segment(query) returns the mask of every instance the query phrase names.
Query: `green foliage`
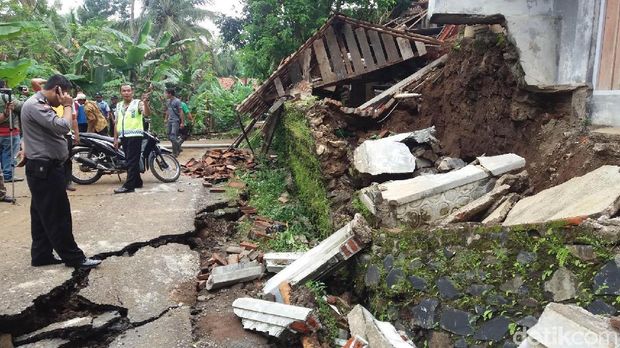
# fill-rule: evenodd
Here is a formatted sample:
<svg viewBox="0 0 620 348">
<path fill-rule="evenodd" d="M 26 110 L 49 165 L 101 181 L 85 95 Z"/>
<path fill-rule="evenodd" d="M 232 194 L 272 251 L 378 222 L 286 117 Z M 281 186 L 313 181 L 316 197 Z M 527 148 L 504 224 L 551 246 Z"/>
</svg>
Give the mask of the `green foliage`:
<svg viewBox="0 0 620 348">
<path fill-rule="evenodd" d="M 307 216 L 307 211 L 298 199 L 292 198 L 288 203 L 284 204 L 278 200 L 282 194 L 286 192 L 287 172 L 283 169 L 270 167 L 264 164 L 262 168 L 254 172 L 248 172 L 242 175 L 241 179 L 247 184 L 248 192 L 250 196 L 249 206 L 255 207 L 260 215 L 265 216 L 272 219 L 286 224 L 285 231 L 277 233 L 274 239 L 269 241 L 269 248 L 276 251 L 284 251 L 307 250 L 307 245 L 299 241 L 299 236 L 305 236 L 310 237 L 312 234 L 312 227 Z"/>
<path fill-rule="evenodd" d="M 308 281 L 305 285 L 313 295 L 316 303 L 319 320 L 323 327 L 322 330 L 326 331 L 328 341 L 331 342 L 338 337 L 339 330 L 337 321 L 335 316 L 333 310 L 327 302 L 326 299 L 327 294 L 326 290 L 326 286 L 323 282 L 315 281 Z"/>
<path fill-rule="evenodd" d="M 22 60 L 7 62 L 9 63 L 0 63 L 0 79 L 5 80 L 8 86 L 13 87 L 17 86 L 20 82 L 24 80 L 27 72 L 33 63 L 33 61 L 29 59 L 20 59 Z"/>
<path fill-rule="evenodd" d="M 321 27 L 331 14 L 340 12 L 357 18 L 369 21 L 378 21 L 390 14 L 394 6 L 404 1 L 388 0 L 277 0 L 247 0 L 242 19 L 223 18 L 218 23 L 224 35 L 226 42 L 241 48 L 241 59 L 246 75 L 258 77 L 265 77 L 278 66 L 281 60 L 292 53 Z"/>
<path fill-rule="evenodd" d="M 215 127 L 218 132 L 224 132 L 238 128 L 235 107 L 252 93 L 252 87 L 243 85 L 240 83 L 236 83 L 231 90 L 225 90 L 216 82 L 212 82 L 210 88 L 203 93 L 203 98 L 200 98 L 201 102 L 205 103 L 206 109 L 201 109 L 199 104 L 197 110 L 197 114 L 202 118 L 208 115 L 214 116 L 215 121 Z"/>
<path fill-rule="evenodd" d="M 277 135 L 282 142 L 279 146 L 274 144 L 274 148 L 280 148 L 292 173 L 296 188 L 298 197 L 308 209 L 312 220 L 318 231 L 321 238 L 327 238 L 333 231 L 330 210 L 330 206 L 321 171 L 320 164 L 314 150 L 314 141 L 305 115 L 308 106 L 301 103 L 295 104 L 288 103 L 281 127 Z"/>
</svg>

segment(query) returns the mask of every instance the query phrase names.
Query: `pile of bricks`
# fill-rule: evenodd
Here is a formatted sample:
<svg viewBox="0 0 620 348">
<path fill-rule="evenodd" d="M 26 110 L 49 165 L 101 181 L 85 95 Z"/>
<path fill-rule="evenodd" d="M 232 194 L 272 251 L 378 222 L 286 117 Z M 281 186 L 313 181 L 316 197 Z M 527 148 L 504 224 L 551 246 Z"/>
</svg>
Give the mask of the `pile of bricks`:
<svg viewBox="0 0 620 348">
<path fill-rule="evenodd" d="M 240 149 L 224 150 L 220 149 L 208 150 L 200 161 L 192 157 L 184 166 L 183 173 L 194 178 L 203 178 L 208 183 L 218 183 L 233 177 L 234 173 L 237 169 L 248 168 L 254 168 L 255 164 L 254 160 L 251 154 L 248 150 Z"/>
<path fill-rule="evenodd" d="M 227 247 L 221 252 L 214 252 L 209 259 L 202 262 L 201 266 L 201 270 L 197 277 L 198 281 L 198 290 L 202 289 L 206 287 L 207 281 L 214 269 L 218 267 L 239 264 L 248 264 L 256 262 L 262 263 L 263 261 L 264 254 L 257 250 L 259 245 L 249 242 L 242 242 L 237 245 L 232 245 Z"/>
</svg>

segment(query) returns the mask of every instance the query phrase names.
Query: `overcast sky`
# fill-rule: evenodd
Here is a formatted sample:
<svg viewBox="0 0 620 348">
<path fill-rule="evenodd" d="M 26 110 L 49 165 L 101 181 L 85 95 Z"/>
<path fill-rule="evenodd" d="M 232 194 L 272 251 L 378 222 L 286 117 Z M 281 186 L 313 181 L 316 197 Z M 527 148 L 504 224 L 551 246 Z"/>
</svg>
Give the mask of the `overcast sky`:
<svg viewBox="0 0 620 348">
<path fill-rule="evenodd" d="M 235 16 L 239 15 L 242 9 L 243 5 L 243 0 L 212 0 L 212 5 L 206 7 L 213 11 L 222 13 L 231 16 Z M 61 12 L 66 13 L 82 5 L 84 0 L 75 0 L 73 1 L 62 1 L 62 8 Z M 209 21 L 204 23 L 203 22 L 203 26 L 210 30 L 214 35 L 217 35 L 217 30 L 215 24 Z"/>
</svg>

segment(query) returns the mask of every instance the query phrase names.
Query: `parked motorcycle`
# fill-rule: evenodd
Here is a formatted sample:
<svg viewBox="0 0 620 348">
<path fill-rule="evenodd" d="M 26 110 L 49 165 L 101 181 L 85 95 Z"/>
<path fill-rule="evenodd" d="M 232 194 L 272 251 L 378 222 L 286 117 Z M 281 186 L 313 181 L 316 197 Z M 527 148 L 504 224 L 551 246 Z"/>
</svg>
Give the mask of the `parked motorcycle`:
<svg viewBox="0 0 620 348">
<path fill-rule="evenodd" d="M 95 183 L 104 175 L 111 175 L 123 173 L 127 170 L 126 156 L 122 150 L 114 148 L 114 138 L 93 133 L 81 133 L 79 144 L 73 147 L 71 157 L 73 162 L 72 179 L 76 183 L 85 185 Z M 142 173 L 150 169 L 154 176 L 162 182 L 169 183 L 176 181 L 180 177 L 181 166 L 170 150 L 160 145 L 159 139 L 153 134 L 145 132 L 142 144 L 140 167 Z"/>
</svg>

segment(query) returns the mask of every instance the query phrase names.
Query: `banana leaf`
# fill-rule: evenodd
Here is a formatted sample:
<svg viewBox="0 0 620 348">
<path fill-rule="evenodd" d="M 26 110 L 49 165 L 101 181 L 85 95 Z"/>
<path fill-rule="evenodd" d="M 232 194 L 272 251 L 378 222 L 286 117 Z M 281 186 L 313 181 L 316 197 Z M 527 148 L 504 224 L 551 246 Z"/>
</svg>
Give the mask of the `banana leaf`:
<svg viewBox="0 0 620 348">
<path fill-rule="evenodd" d="M 104 30 L 114 35 L 114 36 L 125 44 L 133 44 L 133 40 L 130 37 L 123 33 L 117 30 L 110 28 L 105 27 Z"/>
<path fill-rule="evenodd" d="M 24 80 L 26 78 L 27 72 L 30 67 L 33 63 L 33 60 L 29 59 L 22 59 L 17 61 L 13 61 L 0 65 L 0 79 L 4 79 L 9 87 L 14 87 Z"/>
<path fill-rule="evenodd" d="M 146 54 L 150 49 L 149 45 L 144 44 L 140 44 L 135 46 L 130 47 L 127 54 L 126 62 L 128 66 L 135 67 L 141 64 L 145 60 Z"/>
<path fill-rule="evenodd" d="M 142 27 L 138 37 L 137 44 L 137 45 L 141 45 L 146 43 L 152 27 L 152 21 L 149 19 L 147 19 Z"/>
</svg>

